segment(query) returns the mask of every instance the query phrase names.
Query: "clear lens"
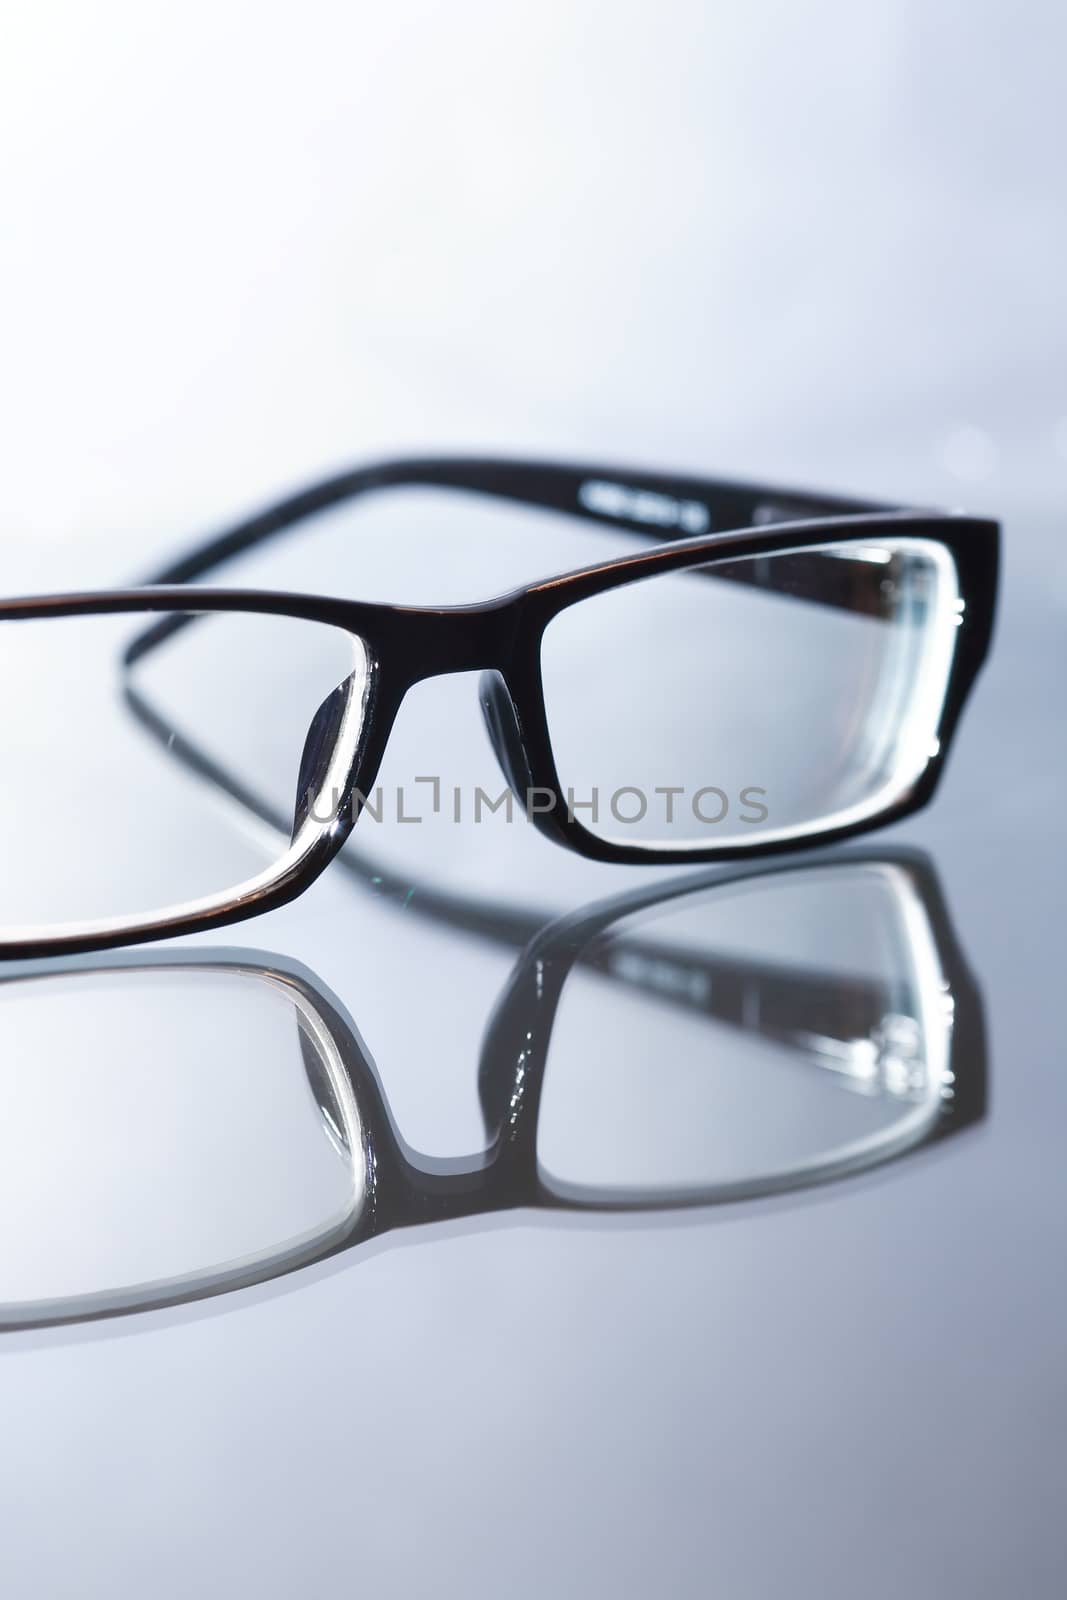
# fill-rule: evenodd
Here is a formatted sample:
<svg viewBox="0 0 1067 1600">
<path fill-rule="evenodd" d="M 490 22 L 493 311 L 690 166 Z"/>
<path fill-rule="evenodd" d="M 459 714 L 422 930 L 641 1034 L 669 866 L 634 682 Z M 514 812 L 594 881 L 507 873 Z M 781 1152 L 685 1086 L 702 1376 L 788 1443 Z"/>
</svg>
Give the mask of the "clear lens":
<svg viewBox="0 0 1067 1600">
<path fill-rule="evenodd" d="M 945 547 L 930 541 L 888 537 L 867 545 L 841 544 L 705 565 L 623 585 L 563 610 L 545 629 L 542 667 L 549 731 L 561 784 L 578 820 L 597 837 L 616 843 L 669 849 L 759 844 L 852 823 L 882 812 L 907 794 L 933 758 L 955 643 L 959 596 L 953 560 Z"/>
<path fill-rule="evenodd" d="M 261 1276 L 322 1249 L 355 1223 L 363 1204 L 365 1180 L 360 1123 L 351 1088 L 331 1036 L 301 993 L 275 978 L 244 970 L 147 969 L 5 981 L 0 993 L 0 1322 L 50 1319 L 136 1304 Z"/>
<path fill-rule="evenodd" d="M 767 876 L 743 886 L 684 896 L 620 920 L 588 948 L 568 974 L 552 1030 L 538 1128 L 538 1159 L 549 1188 L 575 1198 L 752 1195 L 792 1186 L 864 1167 L 919 1143 L 936 1125 L 952 1083 L 948 1068 L 951 1005 L 930 923 L 906 872 L 892 865 L 842 865 Z"/>
<path fill-rule="evenodd" d="M 343 782 L 359 739 L 368 663 L 363 645 L 341 629 L 282 616 L 207 612 L 196 614 L 124 613 L 0 622 L 0 674 L 8 687 L 0 765 L 0 829 L 6 842 L 0 873 L 0 940 L 93 932 L 110 923 L 135 922 L 207 907 L 256 888 L 309 849 L 329 813 L 332 793 Z M 269 829 L 225 793 L 233 784 L 277 825 Z M 312 817 L 305 806 L 308 789 L 315 791 Z"/>
</svg>

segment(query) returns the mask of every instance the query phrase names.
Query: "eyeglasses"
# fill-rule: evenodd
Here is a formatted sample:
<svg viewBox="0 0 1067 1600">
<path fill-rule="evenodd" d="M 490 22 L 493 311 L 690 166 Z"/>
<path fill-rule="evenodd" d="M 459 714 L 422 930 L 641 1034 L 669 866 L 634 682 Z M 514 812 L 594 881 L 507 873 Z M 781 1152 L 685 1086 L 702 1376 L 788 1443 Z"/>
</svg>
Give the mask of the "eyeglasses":
<svg viewBox="0 0 1067 1600">
<path fill-rule="evenodd" d="M 935 875 L 924 856 L 900 851 L 875 857 L 849 852 L 801 868 L 747 869 L 617 897 L 541 927 L 520 952 L 484 1031 L 477 1073 L 484 1148 L 444 1162 L 417 1153 L 403 1137 L 371 1060 L 343 1006 L 306 967 L 258 952 L 218 950 L 78 958 L 9 969 L 0 980 L 0 1216 L 11 1223 L 0 1256 L 0 1326 L 61 1322 L 193 1300 L 288 1273 L 401 1229 L 533 1207 L 599 1212 L 706 1206 L 809 1188 L 909 1154 L 969 1127 L 984 1116 L 988 1089 L 981 998 L 959 950 Z M 522 939 L 523 913 L 507 926 L 466 906 L 467 930 L 508 946 Z M 144 1013 L 149 1012 L 153 1047 L 146 1072 Z"/>
<path fill-rule="evenodd" d="M 8 688 L 0 957 L 86 951 L 218 927 L 279 906 L 303 891 L 338 853 L 370 797 L 394 720 L 409 688 L 434 675 L 477 671 L 486 725 L 508 788 L 504 798 L 545 835 L 587 856 L 610 862 L 701 862 L 758 856 L 859 833 L 917 810 L 932 796 L 964 704 L 990 644 L 996 586 L 999 530 L 991 521 L 658 474 L 513 462 L 441 460 L 388 463 L 333 479 L 272 507 L 162 572 L 150 587 L 0 602 L 0 671 Z M 462 607 L 397 606 L 315 595 L 201 586 L 199 581 L 236 555 L 307 526 L 331 506 L 413 485 L 537 507 L 650 539 L 651 547 Z M 216 804 L 221 793 L 240 806 L 239 830 Z"/>
</svg>

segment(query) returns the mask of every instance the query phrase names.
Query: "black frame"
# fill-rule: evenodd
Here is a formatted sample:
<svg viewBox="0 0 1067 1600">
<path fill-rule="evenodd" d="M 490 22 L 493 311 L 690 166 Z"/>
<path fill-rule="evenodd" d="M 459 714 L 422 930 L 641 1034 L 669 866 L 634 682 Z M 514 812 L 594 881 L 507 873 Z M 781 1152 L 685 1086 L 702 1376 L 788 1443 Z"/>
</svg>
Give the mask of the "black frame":
<svg viewBox="0 0 1067 1600">
<path fill-rule="evenodd" d="M 411 1226 L 451 1223 L 528 1208 L 593 1215 L 693 1211 L 819 1188 L 912 1157 L 981 1122 L 989 1111 L 989 1064 L 982 992 L 966 964 L 935 869 L 925 852 L 901 848 L 877 852 L 843 848 L 821 857 L 676 878 L 584 907 L 544 925 L 524 944 L 483 1031 L 477 1084 L 489 1145 L 469 1157 L 431 1159 L 409 1148 L 397 1127 L 377 1072 L 343 1003 L 303 963 L 259 951 L 220 948 L 41 962 L 0 975 L 0 1004 L 6 983 L 66 976 L 169 971 L 251 971 L 292 988 L 313 1010 L 337 1047 L 360 1117 L 369 1199 L 351 1223 L 304 1250 L 124 1300 L 89 1297 L 81 1307 L 4 1320 L 0 1332 L 84 1322 L 201 1301 L 295 1273 Z M 864 867 L 895 870 L 907 878 L 929 924 L 952 1010 L 949 1061 L 953 1081 L 935 1119 L 917 1141 L 900 1146 L 889 1144 L 860 1162 L 827 1160 L 814 1171 L 665 1192 L 597 1191 L 594 1196 L 546 1184 L 537 1158 L 537 1128 L 552 1029 L 567 976 L 580 964 L 629 986 L 633 980 L 603 960 L 613 924 L 638 912 L 711 890 L 728 890 L 781 876 Z M 828 992 L 854 1028 L 863 1031 L 877 1013 L 877 993 L 862 981 L 755 962 L 725 955 L 699 961 L 713 1000 L 701 1009 L 721 1023 L 752 1027 L 778 1038 L 810 1026 L 812 1003 Z M 468 930 L 512 945 L 529 913 L 518 912 L 513 924 L 482 923 L 472 905 Z M 659 962 L 675 954 L 658 942 L 648 947 Z M 319 1072 L 304 1053 L 312 1084 Z M 687 1005 L 677 990 L 666 997 Z M 629 937 L 625 948 L 643 948 Z"/>
<path fill-rule="evenodd" d="M 679 865 L 775 855 L 850 838 L 904 817 L 926 804 L 936 790 L 964 706 L 990 646 L 997 588 L 999 529 L 995 522 L 946 512 L 895 510 L 862 502 L 713 480 L 602 467 L 459 459 L 391 462 L 345 474 L 288 498 L 167 567 L 150 586 L 0 602 L 0 621 L 128 612 L 238 612 L 281 615 L 329 624 L 355 634 L 370 650 L 371 686 L 359 749 L 348 771 L 334 826 L 321 832 L 303 856 L 267 884 L 191 913 L 86 925 L 77 931 L 0 944 L 0 959 L 94 951 L 224 926 L 279 907 L 303 892 L 341 850 L 358 816 L 361 796 L 371 792 L 397 712 L 409 688 L 429 676 L 481 670 L 485 715 L 504 774 L 521 799 L 532 790 L 552 791 L 557 803 L 531 818 L 542 833 L 586 856 L 606 862 Z M 610 842 L 592 834 L 567 810 L 549 736 L 541 678 L 541 639 L 549 622 L 570 605 L 623 584 L 707 562 L 768 555 L 827 543 L 860 545 L 886 533 L 935 541 L 952 552 L 963 606 L 937 743 L 919 780 L 890 807 L 845 825 L 778 840 L 659 848 Z M 352 601 L 322 595 L 189 585 L 218 565 L 334 505 L 364 493 L 406 485 L 446 487 L 501 497 L 647 535 L 656 541 L 652 548 L 522 586 L 500 597 L 470 605 L 436 608 Z M 161 635 L 151 628 L 126 653 L 130 664 Z M 663 542 L 665 532 L 684 533 L 698 520 L 708 531 Z M 831 605 L 850 602 L 821 595 Z"/>
</svg>

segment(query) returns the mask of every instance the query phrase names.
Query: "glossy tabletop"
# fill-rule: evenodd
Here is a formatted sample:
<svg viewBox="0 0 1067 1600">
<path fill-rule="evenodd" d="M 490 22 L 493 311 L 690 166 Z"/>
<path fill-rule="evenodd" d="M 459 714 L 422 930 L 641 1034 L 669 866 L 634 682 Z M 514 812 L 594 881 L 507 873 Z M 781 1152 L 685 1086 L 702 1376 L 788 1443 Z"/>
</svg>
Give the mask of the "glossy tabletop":
<svg viewBox="0 0 1067 1600">
<path fill-rule="evenodd" d="M 152 960 L 0 982 L 5 1094 L 33 1136 L 4 1151 L 4 1266 L 36 1325 L 0 1328 L 0 1586 L 13 1596 L 458 1596 L 1051 1597 L 1062 1593 L 1067 1088 L 1063 1034 L 1067 454 L 1060 151 L 1051 112 L 1063 39 L 1024 44 L 990 6 L 950 23 L 901 0 L 869 39 L 843 5 L 773 41 L 742 20 L 705 31 L 704 7 L 681 7 L 691 43 L 660 66 L 655 29 L 632 16 L 608 50 L 561 5 L 522 36 L 486 8 L 464 49 L 432 18 L 415 66 L 398 24 L 374 23 L 365 113 L 341 59 L 360 42 L 341 17 L 301 143 L 251 81 L 246 102 L 303 245 L 279 225 L 275 188 L 249 180 L 247 232 L 208 145 L 193 151 L 220 235 L 221 300 L 177 237 L 175 267 L 99 174 L 146 129 L 168 173 L 184 170 L 169 131 L 189 110 L 163 52 L 144 42 L 166 116 L 141 91 L 122 126 L 75 95 L 56 150 L 88 149 L 120 234 L 174 293 L 171 311 L 113 293 L 94 259 L 76 317 L 24 263 L 6 299 L 32 308 L 34 339 L 12 326 L 20 434 L 2 507 L 10 594 L 135 580 L 213 524 L 320 469 L 412 443 L 640 460 L 955 505 L 1003 519 L 1006 563 L 996 638 L 934 806 L 832 868 L 812 852 L 746 898 L 712 886 L 672 924 L 624 900 L 679 894 L 678 874 L 580 861 L 520 823 L 363 822 L 353 837 L 369 861 L 336 862 L 300 901 L 240 929 L 159 947 Z M 376 598 L 451 603 L 627 546 L 482 509 L 436 544 L 408 502 L 380 527 L 279 552 L 256 578 Z M 472 675 L 420 685 L 403 705 L 381 779 L 388 793 L 420 774 L 500 790 Z M 166 1281 L 165 1292 L 74 1307 L 123 1314 L 71 1322 L 52 1302 L 95 1293 L 104 1268 L 116 1283 Z M 191 1301 L 173 1284 L 224 1257 L 246 1262 L 235 1287 Z M 416 140 L 381 86 L 406 76 L 442 142 Z M 68 351 L 74 399 L 37 388 L 39 351 Z M 206 90 L 208 126 L 235 139 L 227 75 Z M 255 59 L 287 77 L 291 37 L 267 30 Z M 120 1209 L 94 1217 L 102 1171 L 126 1173 Z M 58 260 L 56 208 L 18 191 Z M 379 136 L 395 183 L 349 166 Z M 32 720 L 32 685 L 4 697 L 20 738 Z M 920 1024 L 940 1076 L 908 1077 Z M 950 1048 L 921 997 L 954 1002 Z M 164 340 L 152 371 L 128 315 Z M 204 50 L 183 32 L 174 59 L 196 69 Z M 237 7 L 221 58 L 244 59 Z M 38 155 L 61 198 L 84 190 Z M 549 1017 L 539 987 L 546 971 L 561 984 Z M 99 295 L 120 339 L 93 324 Z M 693 1062 L 720 1072 L 715 1102 Z M 452 63 L 442 87 L 425 52 Z"/>
</svg>

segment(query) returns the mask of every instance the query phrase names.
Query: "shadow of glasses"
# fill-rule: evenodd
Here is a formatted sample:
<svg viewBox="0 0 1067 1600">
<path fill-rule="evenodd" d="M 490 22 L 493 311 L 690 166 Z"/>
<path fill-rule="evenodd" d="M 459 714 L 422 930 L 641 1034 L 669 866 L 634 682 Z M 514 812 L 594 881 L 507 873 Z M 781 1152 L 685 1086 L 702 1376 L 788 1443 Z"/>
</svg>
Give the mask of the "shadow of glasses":
<svg viewBox="0 0 1067 1600">
<path fill-rule="evenodd" d="M 700 875 L 628 894 L 552 921 L 527 938 L 484 1032 L 477 1077 L 487 1143 L 478 1153 L 439 1161 L 411 1149 L 398 1129 L 376 1068 L 343 1004 L 307 969 L 283 957 L 243 950 L 123 952 L 16 966 L 0 974 L 0 1209 L 5 1235 L 0 1323 L 10 1328 L 63 1323 L 196 1300 L 287 1273 L 396 1230 L 533 1207 L 600 1212 L 710 1206 L 806 1188 L 901 1158 L 976 1123 L 987 1110 L 987 1071 L 983 1011 L 929 860 L 913 852 L 827 854 L 814 864 Z M 517 941 L 528 914 L 506 913 L 482 935 Z"/>
</svg>

